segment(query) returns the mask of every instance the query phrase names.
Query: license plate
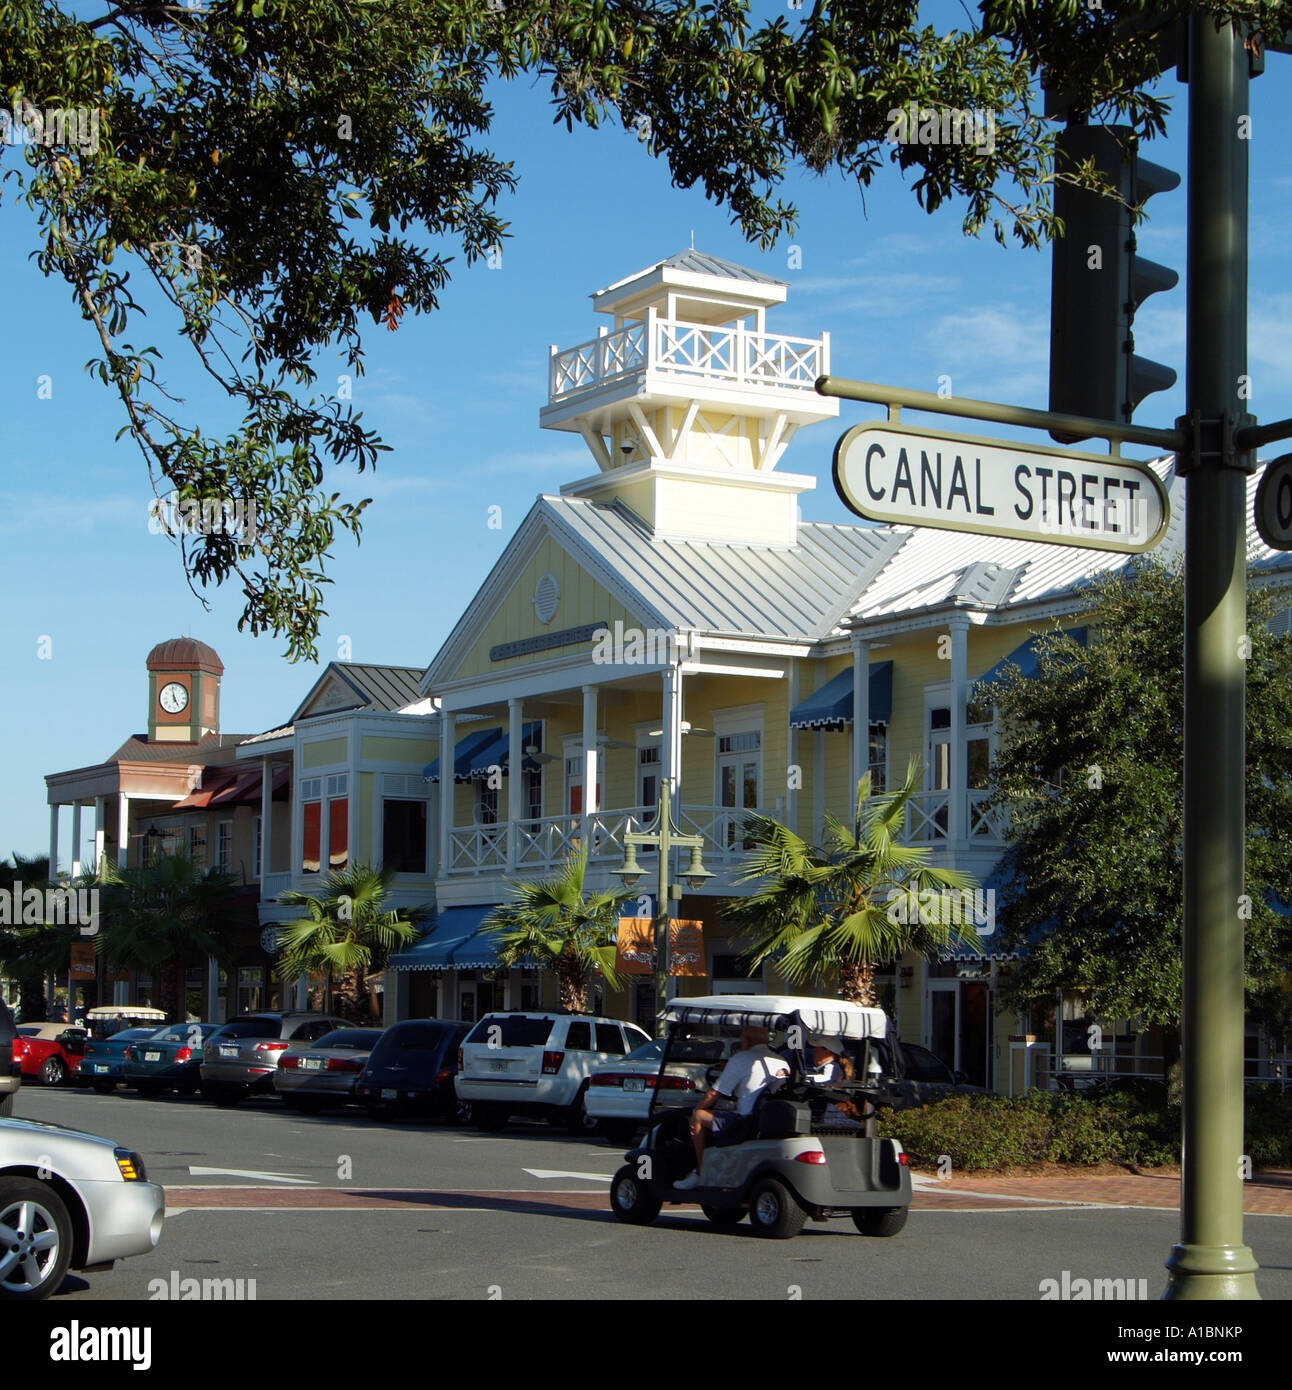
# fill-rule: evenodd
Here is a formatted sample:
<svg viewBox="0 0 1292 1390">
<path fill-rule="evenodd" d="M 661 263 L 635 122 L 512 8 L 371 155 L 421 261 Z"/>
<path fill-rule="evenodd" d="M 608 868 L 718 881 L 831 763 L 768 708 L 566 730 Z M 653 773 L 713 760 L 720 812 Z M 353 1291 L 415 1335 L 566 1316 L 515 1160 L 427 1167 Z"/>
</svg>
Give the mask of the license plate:
<svg viewBox="0 0 1292 1390">
<path fill-rule="evenodd" d="M 385 1100 L 397 1100 L 398 1093 L 396 1089 L 383 1088 L 381 1091 L 381 1098 Z"/>
<path fill-rule="evenodd" d="M 625 1078 L 622 1083 L 622 1089 L 626 1092 L 643 1092 L 645 1088 L 645 1083 L 644 1078 Z"/>
<path fill-rule="evenodd" d="M 310 1070 L 320 1070 L 322 1067 L 322 1059 L 312 1058 L 304 1058 L 300 1060 L 299 1065 L 301 1069 Z"/>
<path fill-rule="evenodd" d="M 491 1070 L 498 1072 L 506 1072 L 510 1064 L 506 1061 L 494 1061 L 489 1064 Z"/>
<path fill-rule="evenodd" d="M 238 1048 L 235 1046 L 219 1046 L 219 1054 L 221 1057 L 236 1058 L 238 1055 Z"/>
<path fill-rule="evenodd" d="M 106 1073 L 110 1070 L 109 1066 L 105 1064 L 96 1064 L 94 1067 L 94 1071 L 101 1074 Z"/>
<path fill-rule="evenodd" d="M 149 1051 L 144 1053 L 144 1060 L 150 1062 L 155 1062 L 161 1060 L 161 1055 L 159 1051 Z"/>
</svg>

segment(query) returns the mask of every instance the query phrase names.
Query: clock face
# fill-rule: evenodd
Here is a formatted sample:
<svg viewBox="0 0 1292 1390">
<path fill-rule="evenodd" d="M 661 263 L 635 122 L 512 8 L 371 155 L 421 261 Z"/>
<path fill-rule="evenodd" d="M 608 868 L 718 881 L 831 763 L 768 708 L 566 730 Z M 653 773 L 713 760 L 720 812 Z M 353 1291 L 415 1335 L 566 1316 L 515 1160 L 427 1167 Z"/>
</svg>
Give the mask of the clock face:
<svg viewBox="0 0 1292 1390">
<path fill-rule="evenodd" d="M 161 690 L 159 696 L 159 702 L 163 710 L 172 714 L 176 714 L 184 710 L 188 704 L 189 694 L 185 686 L 177 682 L 172 682 L 165 685 Z"/>
</svg>

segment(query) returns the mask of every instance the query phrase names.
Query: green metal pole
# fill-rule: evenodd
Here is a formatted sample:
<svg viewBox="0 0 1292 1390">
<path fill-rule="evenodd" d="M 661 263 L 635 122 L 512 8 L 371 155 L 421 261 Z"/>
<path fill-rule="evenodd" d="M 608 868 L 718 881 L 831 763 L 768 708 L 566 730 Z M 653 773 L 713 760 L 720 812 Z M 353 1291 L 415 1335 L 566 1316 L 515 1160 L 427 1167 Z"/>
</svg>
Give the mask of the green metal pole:
<svg viewBox="0 0 1292 1390">
<path fill-rule="evenodd" d="M 1167 1299 L 1258 1299 L 1253 1253 L 1243 1242 L 1243 1125 L 1245 760 L 1246 500 L 1245 458 L 1235 447 L 1233 430 L 1244 414 L 1246 350 L 1248 144 L 1238 118 L 1248 116 L 1249 68 L 1241 33 L 1194 10 L 1190 20 L 1186 419 L 1194 434 L 1182 459 L 1186 478 L 1184 701 L 1183 1148 L 1180 1239 L 1168 1259 Z"/>
<path fill-rule="evenodd" d="M 669 949 L 669 866 L 671 854 L 671 797 L 667 780 L 661 779 L 659 809 L 657 907 L 655 926 L 655 982 L 657 1029 L 663 1037 L 664 1025 L 660 1020 L 667 1002 L 668 957 Z"/>
</svg>

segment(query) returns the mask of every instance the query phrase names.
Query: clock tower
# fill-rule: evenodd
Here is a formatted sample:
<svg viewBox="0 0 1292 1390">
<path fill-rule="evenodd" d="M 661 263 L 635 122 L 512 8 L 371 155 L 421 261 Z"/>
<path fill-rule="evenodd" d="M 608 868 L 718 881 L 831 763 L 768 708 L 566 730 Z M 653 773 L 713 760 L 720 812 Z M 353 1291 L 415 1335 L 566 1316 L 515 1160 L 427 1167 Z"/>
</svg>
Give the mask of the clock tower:
<svg viewBox="0 0 1292 1390">
<path fill-rule="evenodd" d="M 148 738 L 150 742 L 196 743 L 205 735 L 219 733 L 219 686 L 224 667 L 216 652 L 206 644 L 187 636 L 161 642 L 149 653 L 146 664 L 149 675 L 149 703 Z"/>
</svg>

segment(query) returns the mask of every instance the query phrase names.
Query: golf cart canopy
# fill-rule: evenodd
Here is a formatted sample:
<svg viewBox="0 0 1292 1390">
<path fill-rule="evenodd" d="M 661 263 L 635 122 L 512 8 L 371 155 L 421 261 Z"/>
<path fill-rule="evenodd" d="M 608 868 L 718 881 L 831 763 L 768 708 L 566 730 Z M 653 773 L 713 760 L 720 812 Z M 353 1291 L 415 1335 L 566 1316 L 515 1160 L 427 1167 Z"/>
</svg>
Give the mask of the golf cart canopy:
<svg viewBox="0 0 1292 1390">
<path fill-rule="evenodd" d="M 672 999 L 667 1003 L 664 1017 L 669 1023 L 714 1024 L 735 1028 L 750 1024 L 773 1029 L 784 1029 L 799 1020 L 810 1033 L 829 1035 L 855 1040 L 886 1037 L 887 1017 L 882 1009 L 862 1006 L 845 1001 L 808 997 L 762 995 L 722 995 Z"/>
<path fill-rule="evenodd" d="M 164 1010 L 140 1005 L 108 1005 L 93 1008 L 87 1011 L 85 1018 L 86 1023 L 107 1020 L 138 1020 L 142 1022 L 154 1022 L 163 1023 L 167 1021 L 168 1015 Z"/>
</svg>

